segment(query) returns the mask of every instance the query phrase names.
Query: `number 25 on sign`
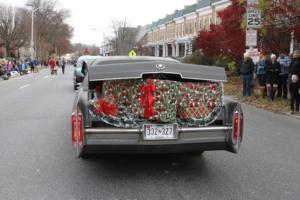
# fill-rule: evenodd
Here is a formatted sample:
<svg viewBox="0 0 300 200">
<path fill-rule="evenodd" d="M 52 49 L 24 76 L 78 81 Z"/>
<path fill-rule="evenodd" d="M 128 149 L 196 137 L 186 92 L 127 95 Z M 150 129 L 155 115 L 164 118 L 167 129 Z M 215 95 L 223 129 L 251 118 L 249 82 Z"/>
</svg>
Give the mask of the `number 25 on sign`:
<svg viewBox="0 0 300 200">
<path fill-rule="evenodd" d="M 261 24 L 261 15 L 260 11 L 256 9 L 250 8 L 251 9 L 247 9 L 247 28 L 260 28 Z"/>
</svg>

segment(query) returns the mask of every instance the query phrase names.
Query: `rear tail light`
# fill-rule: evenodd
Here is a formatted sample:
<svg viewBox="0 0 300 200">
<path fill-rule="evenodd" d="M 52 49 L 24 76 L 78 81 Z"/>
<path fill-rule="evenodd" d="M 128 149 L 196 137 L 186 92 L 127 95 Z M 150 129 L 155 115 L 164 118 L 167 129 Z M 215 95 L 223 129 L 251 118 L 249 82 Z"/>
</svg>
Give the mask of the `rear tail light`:
<svg viewBox="0 0 300 200">
<path fill-rule="evenodd" d="M 233 139 L 236 141 L 238 139 L 239 131 L 239 112 L 236 111 L 234 114 L 233 129 Z"/>
<path fill-rule="evenodd" d="M 240 142 L 242 141 L 243 133 L 243 113 L 241 112 L 236 111 L 234 114 L 233 123 L 233 142 L 236 143 L 237 143 L 239 139 L 239 143 Z"/>
<path fill-rule="evenodd" d="M 240 116 L 240 140 L 242 143 L 243 135 L 243 114 L 241 111 Z"/>
<path fill-rule="evenodd" d="M 80 113 L 79 113 L 77 118 L 78 120 L 78 139 L 79 145 L 82 145 L 83 144 L 83 140 L 82 127 L 82 120 L 83 122 L 82 118 L 82 114 Z"/>
<path fill-rule="evenodd" d="M 76 114 L 74 113 L 72 113 L 72 118 L 71 116 L 72 124 L 72 142 L 74 146 L 76 143 L 77 138 L 76 125 L 77 124 L 76 121 Z"/>
</svg>

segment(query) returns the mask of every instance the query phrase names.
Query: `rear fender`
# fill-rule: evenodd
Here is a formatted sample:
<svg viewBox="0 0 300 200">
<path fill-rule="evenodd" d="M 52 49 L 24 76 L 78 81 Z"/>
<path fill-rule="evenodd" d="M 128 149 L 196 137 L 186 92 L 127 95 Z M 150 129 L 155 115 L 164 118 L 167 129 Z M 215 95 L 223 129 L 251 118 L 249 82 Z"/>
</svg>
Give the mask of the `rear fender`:
<svg viewBox="0 0 300 200">
<path fill-rule="evenodd" d="M 225 104 L 225 116 L 226 124 L 231 127 L 232 127 L 227 139 L 228 145 L 228 151 L 232 152 L 233 153 L 238 153 L 240 148 L 243 136 L 243 113 L 242 108 L 240 103 L 232 101 L 227 101 Z M 235 123 L 234 121 L 236 117 L 237 122 Z"/>
<path fill-rule="evenodd" d="M 89 108 L 88 101 L 88 92 L 83 90 L 81 87 L 78 92 L 78 93 L 77 110 L 81 112 L 83 117 L 83 122 L 84 127 L 90 127 L 90 122 L 89 111 L 88 106 Z"/>
</svg>

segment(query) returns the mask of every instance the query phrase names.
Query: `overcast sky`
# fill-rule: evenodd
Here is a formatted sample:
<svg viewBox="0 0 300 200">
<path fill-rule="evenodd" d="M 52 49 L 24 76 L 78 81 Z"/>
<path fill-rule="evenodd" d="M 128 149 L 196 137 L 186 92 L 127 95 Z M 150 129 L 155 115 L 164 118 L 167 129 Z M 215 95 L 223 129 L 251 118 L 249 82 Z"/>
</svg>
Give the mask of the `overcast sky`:
<svg viewBox="0 0 300 200">
<path fill-rule="evenodd" d="M 177 9 L 182 9 L 186 5 L 194 4 L 197 0 L 124 0 L 57 0 L 59 8 L 68 8 L 71 12 L 71 18 L 67 21 L 74 29 L 74 35 L 72 41 L 73 43 L 78 42 L 88 44 L 95 44 L 100 45 L 104 35 L 109 36 L 111 29 L 112 20 L 120 20 L 127 18 L 129 24 L 133 26 L 141 25 L 145 25 L 161 18 Z M 10 4 L 20 6 L 24 6 L 27 0 L 0 0 L 1 3 Z"/>
</svg>

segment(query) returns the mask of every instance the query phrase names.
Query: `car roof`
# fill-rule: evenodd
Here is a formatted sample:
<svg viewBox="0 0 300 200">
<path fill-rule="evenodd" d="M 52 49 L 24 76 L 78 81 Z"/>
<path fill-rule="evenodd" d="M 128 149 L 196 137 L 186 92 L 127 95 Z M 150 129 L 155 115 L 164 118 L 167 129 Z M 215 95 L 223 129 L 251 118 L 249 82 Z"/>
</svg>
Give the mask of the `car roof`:
<svg viewBox="0 0 300 200">
<path fill-rule="evenodd" d="M 84 55 L 85 56 L 80 56 L 78 59 L 78 61 L 83 61 L 81 60 L 85 61 L 83 60 L 88 60 L 100 58 L 103 56 L 98 56 Z"/>
<path fill-rule="evenodd" d="M 226 81 L 227 79 L 226 74 L 224 68 L 219 67 L 209 66 L 190 64 L 181 63 L 174 59 L 167 58 L 153 57 L 133 57 L 119 56 L 117 57 L 112 56 L 108 57 L 103 57 L 94 61 L 92 65 L 89 68 L 89 81 L 106 80 L 129 79 L 135 79 L 142 78 L 144 74 L 173 74 L 180 75 L 184 79 L 199 80 L 222 81 Z"/>
<path fill-rule="evenodd" d="M 85 62 L 88 64 L 89 64 L 97 59 L 101 58 L 103 56 L 94 56 L 87 55 L 83 56 L 80 56 L 77 61 L 77 66 L 80 67 L 81 67 L 82 63 Z"/>
<path fill-rule="evenodd" d="M 78 62 L 87 61 L 91 60 L 95 60 L 102 57 L 103 56 L 80 56 L 77 61 Z"/>
<path fill-rule="evenodd" d="M 98 58 L 94 61 L 93 65 L 98 66 L 96 65 L 109 64 L 120 63 L 118 64 L 125 63 L 143 62 L 146 61 L 158 61 L 175 62 L 180 62 L 172 58 L 153 57 L 151 56 L 136 56 L 132 57 L 126 56 L 106 56 L 104 57 Z"/>
</svg>

